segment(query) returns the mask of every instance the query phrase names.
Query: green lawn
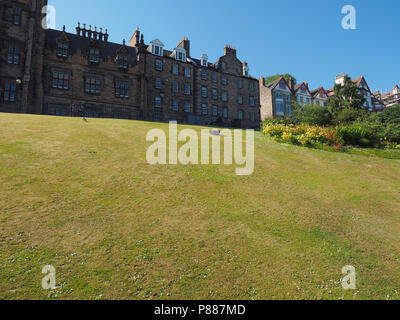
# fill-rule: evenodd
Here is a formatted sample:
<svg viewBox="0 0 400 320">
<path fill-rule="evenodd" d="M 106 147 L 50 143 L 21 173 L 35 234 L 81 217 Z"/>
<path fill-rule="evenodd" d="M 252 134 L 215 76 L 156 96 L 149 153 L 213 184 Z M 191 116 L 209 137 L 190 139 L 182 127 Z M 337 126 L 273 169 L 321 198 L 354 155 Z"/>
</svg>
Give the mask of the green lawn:
<svg viewBox="0 0 400 320">
<path fill-rule="evenodd" d="M 380 158 L 372 155 L 337 153 L 278 144 L 256 132 L 255 171 L 253 175 L 242 177 L 234 175 L 236 166 L 149 166 L 144 156 L 150 143 L 145 142 L 147 131 L 155 127 L 167 129 L 167 125 L 133 121 L 90 119 L 85 123 L 79 118 L 0 114 L 0 299 L 288 299 L 400 299 L 400 160 Z M 344 291 L 341 286 L 341 268 L 351 264 L 357 269 L 357 291 Z M 57 289 L 47 292 L 41 288 L 42 267 L 49 264 L 56 268 Z"/>
</svg>

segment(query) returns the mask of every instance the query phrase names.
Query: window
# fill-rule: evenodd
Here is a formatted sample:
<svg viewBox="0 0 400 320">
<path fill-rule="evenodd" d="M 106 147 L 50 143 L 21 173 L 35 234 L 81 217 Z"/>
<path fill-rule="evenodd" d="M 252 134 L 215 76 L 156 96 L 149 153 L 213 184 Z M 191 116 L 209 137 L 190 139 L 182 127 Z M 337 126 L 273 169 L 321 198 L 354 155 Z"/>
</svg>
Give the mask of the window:
<svg viewBox="0 0 400 320">
<path fill-rule="evenodd" d="M 191 111 L 191 103 L 189 101 L 185 101 L 184 107 L 184 111 L 187 113 L 190 113 Z"/>
<path fill-rule="evenodd" d="M 283 95 L 281 91 L 280 93 L 279 91 L 275 93 L 275 98 L 278 99 L 283 99 Z"/>
<path fill-rule="evenodd" d="M 212 81 L 215 83 L 217 83 L 217 76 L 214 72 L 212 75 Z"/>
<path fill-rule="evenodd" d="M 214 100 L 218 100 L 218 93 L 217 89 L 213 89 L 212 92 L 213 98 Z"/>
<path fill-rule="evenodd" d="M 68 57 L 68 43 L 59 42 L 57 45 L 57 57 L 66 58 Z"/>
<path fill-rule="evenodd" d="M 213 107 L 212 105 L 212 112 L 213 116 L 218 116 L 218 107 L 214 105 Z"/>
<path fill-rule="evenodd" d="M 252 92 L 255 91 L 255 86 L 253 82 L 250 82 L 249 85 L 250 92 L 251 90 Z"/>
<path fill-rule="evenodd" d="M 277 115 L 282 116 L 284 116 L 284 106 L 283 102 L 277 102 L 276 105 L 276 111 Z"/>
<path fill-rule="evenodd" d="M 286 101 L 289 102 L 291 101 L 291 96 L 290 95 L 286 95 Z"/>
<path fill-rule="evenodd" d="M 255 98 L 252 96 L 251 95 L 249 101 L 250 99 L 249 103 L 250 101 L 250 106 L 253 107 L 255 106 Z"/>
<path fill-rule="evenodd" d="M 93 48 L 89 50 L 89 62 L 94 63 L 99 63 L 100 61 L 100 50 L 98 49 L 93 49 Z"/>
<path fill-rule="evenodd" d="M 182 48 L 177 48 L 175 51 L 175 59 L 183 62 L 186 62 L 186 51 Z"/>
<path fill-rule="evenodd" d="M 203 98 L 207 98 L 208 94 L 207 89 L 206 87 L 202 87 L 201 92 Z"/>
<path fill-rule="evenodd" d="M 61 116 L 67 116 L 68 114 L 67 108 L 62 106 L 56 106 L 52 105 L 48 107 L 48 112 L 50 115 Z"/>
<path fill-rule="evenodd" d="M 286 90 L 286 84 L 282 82 L 279 83 L 279 88 L 285 90 Z"/>
<path fill-rule="evenodd" d="M 172 85 L 172 92 L 174 93 L 178 93 L 179 91 L 179 83 L 177 82 L 173 82 Z"/>
<path fill-rule="evenodd" d="M 152 50 L 152 54 L 159 56 L 163 56 L 163 47 L 159 45 L 153 44 L 151 44 Z"/>
<path fill-rule="evenodd" d="M 286 108 L 286 112 L 287 116 L 290 116 L 292 112 L 291 111 L 291 105 L 287 105 Z"/>
<path fill-rule="evenodd" d="M 225 76 L 221 76 L 221 82 L 223 85 L 227 85 L 227 77 Z"/>
<path fill-rule="evenodd" d="M 185 83 L 184 92 L 185 95 L 190 95 L 191 93 L 191 85 L 187 83 Z"/>
<path fill-rule="evenodd" d="M 14 13 L 14 25 L 20 25 L 21 23 L 21 8 L 15 8 Z"/>
<path fill-rule="evenodd" d="M 87 77 L 85 80 L 85 92 L 91 94 L 100 94 L 100 79 L 95 77 Z"/>
<path fill-rule="evenodd" d="M 123 55 L 122 55 L 118 57 L 119 67 L 121 69 L 127 69 L 128 67 L 128 57 Z"/>
<path fill-rule="evenodd" d="M 228 102 L 228 96 L 226 91 L 223 91 L 222 94 L 222 101 L 226 102 L 227 100 Z"/>
<path fill-rule="evenodd" d="M 228 118 L 228 110 L 225 106 L 223 109 L 223 116 L 224 118 Z"/>
<path fill-rule="evenodd" d="M 243 87 L 243 82 L 240 78 L 237 83 L 237 85 L 238 89 L 242 89 Z"/>
<path fill-rule="evenodd" d="M 185 77 L 190 78 L 191 76 L 191 69 L 189 67 L 185 67 Z"/>
<path fill-rule="evenodd" d="M 208 113 L 208 108 L 207 104 L 202 104 L 202 113 L 203 115 L 207 115 Z"/>
<path fill-rule="evenodd" d="M 162 87 L 162 82 L 161 78 L 156 78 L 155 83 L 156 90 L 157 89 L 161 89 Z"/>
<path fill-rule="evenodd" d="M 161 108 L 162 106 L 162 101 L 161 97 L 157 96 L 155 98 L 155 107 L 157 108 Z"/>
<path fill-rule="evenodd" d="M 163 61 L 159 59 L 156 59 L 155 62 L 155 69 L 158 71 L 162 71 L 163 69 Z"/>
<path fill-rule="evenodd" d="M 239 120 L 243 120 L 243 112 L 244 111 L 240 110 L 238 112 L 238 118 Z"/>
<path fill-rule="evenodd" d="M 201 57 L 201 66 L 207 67 L 208 65 L 208 56 L 205 54 L 204 53 Z"/>
<path fill-rule="evenodd" d="M 172 65 L 172 74 L 174 75 L 178 75 L 179 73 L 179 65 L 175 63 L 175 64 Z M 161 69 L 162 71 L 162 68 Z"/>
<path fill-rule="evenodd" d="M 68 90 L 69 88 L 69 75 L 67 72 L 63 72 L 55 71 L 53 73 L 52 86 L 53 88 L 58 89 Z"/>
<path fill-rule="evenodd" d="M 243 76 L 248 77 L 249 77 L 249 67 L 248 66 L 244 66 L 243 69 Z"/>
<path fill-rule="evenodd" d="M 250 119 L 253 123 L 255 120 L 255 113 L 254 112 L 250 112 Z"/>
<path fill-rule="evenodd" d="M 3 100 L 7 102 L 14 102 L 16 97 L 16 83 L 13 81 L 9 81 L 11 82 L 6 82 L 4 88 L 4 93 Z"/>
<path fill-rule="evenodd" d="M 242 95 L 238 95 L 238 104 L 242 105 L 243 103 L 243 96 Z"/>
<path fill-rule="evenodd" d="M 179 101 L 177 99 L 173 99 L 172 102 L 172 110 L 175 111 L 179 111 Z"/>
<path fill-rule="evenodd" d="M 9 46 L 8 62 L 9 64 L 13 64 L 18 65 L 20 60 L 20 51 L 18 47 L 11 46 L 10 48 Z"/>
<path fill-rule="evenodd" d="M 202 75 L 201 76 L 202 80 L 207 81 L 208 76 L 207 78 L 207 72 L 203 70 L 202 71 Z"/>
<path fill-rule="evenodd" d="M 129 87 L 128 82 L 120 81 L 116 81 L 115 84 L 115 95 L 116 97 L 127 98 L 129 97 Z"/>
</svg>

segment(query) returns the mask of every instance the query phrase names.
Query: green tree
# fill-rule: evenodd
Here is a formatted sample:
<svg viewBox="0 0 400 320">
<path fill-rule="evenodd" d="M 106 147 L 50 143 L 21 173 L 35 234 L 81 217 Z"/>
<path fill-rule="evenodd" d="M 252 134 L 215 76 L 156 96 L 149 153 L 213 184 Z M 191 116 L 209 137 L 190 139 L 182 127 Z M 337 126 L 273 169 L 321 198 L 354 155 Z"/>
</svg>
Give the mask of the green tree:
<svg viewBox="0 0 400 320">
<path fill-rule="evenodd" d="M 295 103 L 293 112 L 291 120 L 295 123 L 303 123 L 311 125 L 316 125 L 323 126 L 331 124 L 331 115 L 328 109 L 324 107 L 317 105 L 311 105 L 301 106 Z"/>
<path fill-rule="evenodd" d="M 346 109 L 361 110 L 365 102 L 365 99 L 360 92 L 358 86 L 352 82 L 351 78 L 347 75 L 345 75 L 344 80 L 344 85 L 338 84 L 335 85 L 334 90 L 335 96 L 328 98 L 328 107 L 331 114 L 335 117 L 342 112 L 342 110 Z"/>
<path fill-rule="evenodd" d="M 297 81 L 295 77 L 289 74 L 275 74 L 277 75 L 270 76 L 265 78 L 265 84 L 268 84 L 282 77 L 286 80 L 289 85 L 290 85 L 291 79 L 293 79 L 295 85 L 297 82 Z"/>
</svg>

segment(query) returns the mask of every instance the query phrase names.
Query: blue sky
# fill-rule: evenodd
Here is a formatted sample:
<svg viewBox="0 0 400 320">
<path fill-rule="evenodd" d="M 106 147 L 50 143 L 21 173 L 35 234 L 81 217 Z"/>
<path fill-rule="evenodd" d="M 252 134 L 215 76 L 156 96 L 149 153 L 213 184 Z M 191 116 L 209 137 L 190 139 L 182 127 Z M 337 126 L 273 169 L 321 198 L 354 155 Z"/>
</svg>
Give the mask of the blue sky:
<svg viewBox="0 0 400 320">
<path fill-rule="evenodd" d="M 199 1 L 167 0 L 138 1 L 134 0 L 49 0 L 49 4 L 55 6 L 57 15 L 56 20 L 58 30 L 65 24 L 68 32 L 74 32 L 77 22 L 109 29 L 110 41 L 121 43 L 123 39 L 129 40 L 137 26 L 143 32 L 146 43 L 156 38 L 160 39 L 169 50 L 173 49 L 182 37 L 187 36 L 191 41 L 191 55 L 198 58 L 203 53 L 207 53 L 211 61 L 217 60 L 223 53 L 224 44 L 230 44 L 237 48 L 239 59 L 248 61 L 251 70 L 251 74 L 256 77 L 271 75 L 278 73 L 291 73 L 300 81 L 308 81 L 311 89 L 321 86 L 332 87 L 335 76 L 347 72 L 352 78 L 364 74 L 372 90 L 391 89 L 396 83 L 400 84 L 400 58 L 399 22 L 400 0 L 306 0 L 302 1 L 288 0 L 284 1 L 258 0 L 203 0 Z M 357 30 L 344 30 L 341 23 L 343 16 L 341 10 L 344 5 L 353 5 L 357 11 Z"/>
</svg>

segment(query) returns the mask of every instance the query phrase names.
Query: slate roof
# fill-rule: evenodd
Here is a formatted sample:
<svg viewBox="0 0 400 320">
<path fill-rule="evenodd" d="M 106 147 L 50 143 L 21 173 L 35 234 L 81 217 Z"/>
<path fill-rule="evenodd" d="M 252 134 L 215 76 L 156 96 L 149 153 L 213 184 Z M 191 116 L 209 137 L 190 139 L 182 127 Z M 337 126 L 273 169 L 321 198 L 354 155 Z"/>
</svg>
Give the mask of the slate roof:
<svg viewBox="0 0 400 320">
<path fill-rule="evenodd" d="M 50 48 L 55 50 L 57 46 L 57 39 L 63 36 L 63 32 L 69 41 L 69 49 L 72 54 L 76 53 L 79 49 L 83 52 L 88 49 L 91 45 L 95 43 L 100 49 L 100 55 L 103 59 L 108 57 L 112 58 L 116 57 L 118 52 L 124 45 L 115 43 L 97 40 L 62 31 L 47 29 L 46 32 L 46 47 Z M 136 61 L 136 48 L 131 47 L 127 45 L 125 47 L 128 51 L 131 57 L 131 61 Z"/>
</svg>

